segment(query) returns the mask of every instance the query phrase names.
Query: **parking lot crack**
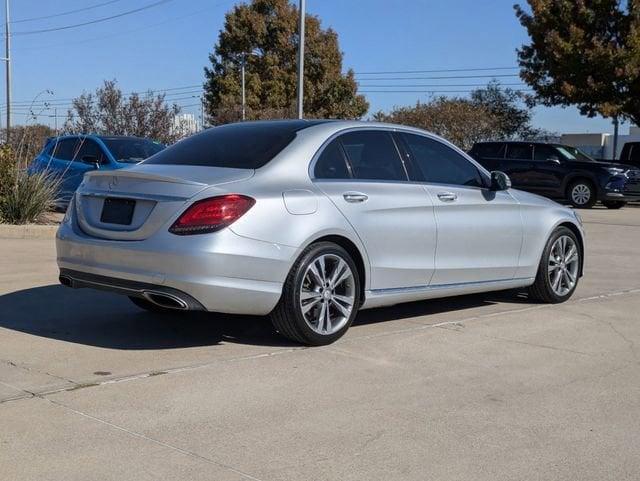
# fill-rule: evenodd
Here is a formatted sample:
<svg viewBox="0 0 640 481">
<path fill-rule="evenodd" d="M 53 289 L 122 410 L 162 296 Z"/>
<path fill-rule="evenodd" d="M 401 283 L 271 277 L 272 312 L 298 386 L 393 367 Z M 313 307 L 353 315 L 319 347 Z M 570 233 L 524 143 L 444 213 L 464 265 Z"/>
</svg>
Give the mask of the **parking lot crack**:
<svg viewBox="0 0 640 481">
<path fill-rule="evenodd" d="M 263 480 L 231 466 L 202 455 L 190 450 L 185 449 L 132 430 L 92 415 L 74 408 L 58 401 L 42 396 L 37 396 L 58 407 L 90 420 L 101 424 L 130 436 L 171 450 L 218 467 L 236 474 L 246 479 L 254 481 L 263 481 Z"/>
</svg>

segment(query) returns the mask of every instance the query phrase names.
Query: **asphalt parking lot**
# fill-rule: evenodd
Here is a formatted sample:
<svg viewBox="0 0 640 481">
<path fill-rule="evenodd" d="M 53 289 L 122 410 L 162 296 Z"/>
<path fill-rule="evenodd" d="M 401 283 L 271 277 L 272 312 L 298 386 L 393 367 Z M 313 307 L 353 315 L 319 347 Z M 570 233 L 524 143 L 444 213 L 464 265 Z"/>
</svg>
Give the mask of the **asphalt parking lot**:
<svg viewBox="0 0 640 481">
<path fill-rule="evenodd" d="M 519 293 L 496 293 L 417 303 L 363 312 L 342 341 L 324 348 L 300 348 L 276 336 L 267 319 L 223 315 L 159 317 L 137 310 L 127 299 L 106 293 L 68 289 L 58 285 L 53 239 L 0 240 L 0 479 L 15 480 L 341 480 L 638 480 L 640 465 L 640 208 L 628 207 L 616 212 L 603 209 L 583 211 L 588 237 L 586 274 L 571 302 L 561 305 L 532 304 Z"/>
</svg>

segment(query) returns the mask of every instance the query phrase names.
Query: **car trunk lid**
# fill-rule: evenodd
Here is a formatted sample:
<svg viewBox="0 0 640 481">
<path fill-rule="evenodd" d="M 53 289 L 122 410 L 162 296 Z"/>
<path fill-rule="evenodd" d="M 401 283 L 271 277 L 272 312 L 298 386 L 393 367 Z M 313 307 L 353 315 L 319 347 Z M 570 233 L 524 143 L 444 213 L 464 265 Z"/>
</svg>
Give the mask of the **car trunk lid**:
<svg viewBox="0 0 640 481">
<path fill-rule="evenodd" d="M 215 167 L 162 165 L 145 165 L 144 163 L 130 168 L 120 169 L 116 171 L 98 171 L 87 174 L 76 196 L 76 211 L 79 225 L 85 233 L 100 238 L 116 240 L 142 240 L 147 238 L 174 217 L 183 211 L 188 200 L 206 188 L 245 180 L 253 176 L 254 170 Z"/>
</svg>

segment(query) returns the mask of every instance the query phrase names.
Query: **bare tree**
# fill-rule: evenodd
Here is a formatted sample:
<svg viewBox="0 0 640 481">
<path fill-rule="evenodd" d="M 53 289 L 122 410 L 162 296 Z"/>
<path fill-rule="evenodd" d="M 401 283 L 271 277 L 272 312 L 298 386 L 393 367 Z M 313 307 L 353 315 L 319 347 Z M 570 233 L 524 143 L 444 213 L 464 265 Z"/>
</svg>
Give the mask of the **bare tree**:
<svg viewBox="0 0 640 481">
<path fill-rule="evenodd" d="M 174 125 L 174 119 L 180 112 L 180 107 L 175 104 L 169 105 L 165 100 L 165 94 L 154 94 L 151 90 L 143 95 L 134 93 L 126 97 L 118 87 L 116 80 L 104 81 L 104 86 L 97 89 L 95 93 L 84 93 L 72 101 L 73 108 L 69 110 L 63 130 L 67 133 L 92 133 L 104 135 L 129 135 L 150 138 L 154 140 L 169 144 L 178 140 L 182 135 L 182 129 L 176 129 Z"/>
</svg>

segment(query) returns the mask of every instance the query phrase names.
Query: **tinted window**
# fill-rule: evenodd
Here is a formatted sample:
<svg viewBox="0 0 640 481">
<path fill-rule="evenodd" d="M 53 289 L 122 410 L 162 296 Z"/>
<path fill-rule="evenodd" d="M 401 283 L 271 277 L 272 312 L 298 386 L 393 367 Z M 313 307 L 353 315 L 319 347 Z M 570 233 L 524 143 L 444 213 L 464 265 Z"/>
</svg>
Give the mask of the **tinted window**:
<svg viewBox="0 0 640 481">
<path fill-rule="evenodd" d="M 80 139 L 79 144 L 79 149 L 75 155 L 74 160 L 78 161 L 82 161 L 85 156 L 95 157 L 99 163 L 103 163 L 107 161 L 102 150 L 98 144 L 94 141 L 89 139 Z"/>
<path fill-rule="evenodd" d="M 421 173 L 424 180 L 431 183 L 437 183 L 480 187 L 484 186 L 478 169 L 467 159 L 441 142 L 422 136 L 402 133 L 402 135 L 412 156 L 414 162 Z"/>
<path fill-rule="evenodd" d="M 343 179 L 350 178 L 349 172 L 339 139 L 332 142 L 324 149 L 317 162 L 315 167 L 314 174 L 315 177 L 321 179 Z"/>
<path fill-rule="evenodd" d="M 531 160 L 533 157 L 533 145 L 529 144 L 509 144 L 507 147 L 507 159 L 522 160 Z"/>
<path fill-rule="evenodd" d="M 390 133 L 383 131 L 357 131 L 345 134 L 339 137 L 350 163 L 354 178 L 366 180 L 381 180 L 402 181 L 407 180 L 402 162 Z"/>
<path fill-rule="evenodd" d="M 534 146 L 534 159 L 540 161 L 545 161 L 554 158 L 560 160 L 560 155 L 558 151 L 554 147 L 547 145 L 542 144 L 538 144 Z"/>
<path fill-rule="evenodd" d="M 630 146 L 631 151 L 629 156 L 629 160 L 636 162 L 640 161 L 640 144 L 635 143 Z"/>
<path fill-rule="evenodd" d="M 499 158 L 504 158 L 506 147 L 506 145 L 502 143 L 482 143 L 474 145 L 472 151 L 473 155 L 478 157 Z"/>
<path fill-rule="evenodd" d="M 71 138 L 69 139 L 55 140 L 52 141 L 51 154 L 54 157 L 61 160 L 73 160 L 76 153 L 77 138 Z"/>
<path fill-rule="evenodd" d="M 135 138 L 101 137 L 101 139 L 115 159 L 120 162 L 139 162 L 159 152 L 166 147 L 162 144 L 145 139 L 139 138 Z"/>
<path fill-rule="evenodd" d="M 295 138 L 296 132 L 300 127 L 298 122 L 248 122 L 242 123 L 230 124 L 212 128 L 183 140 L 163 150 L 144 162 L 151 164 L 193 165 L 250 169 L 260 168 L 269 162 Z"/>
</svg>

